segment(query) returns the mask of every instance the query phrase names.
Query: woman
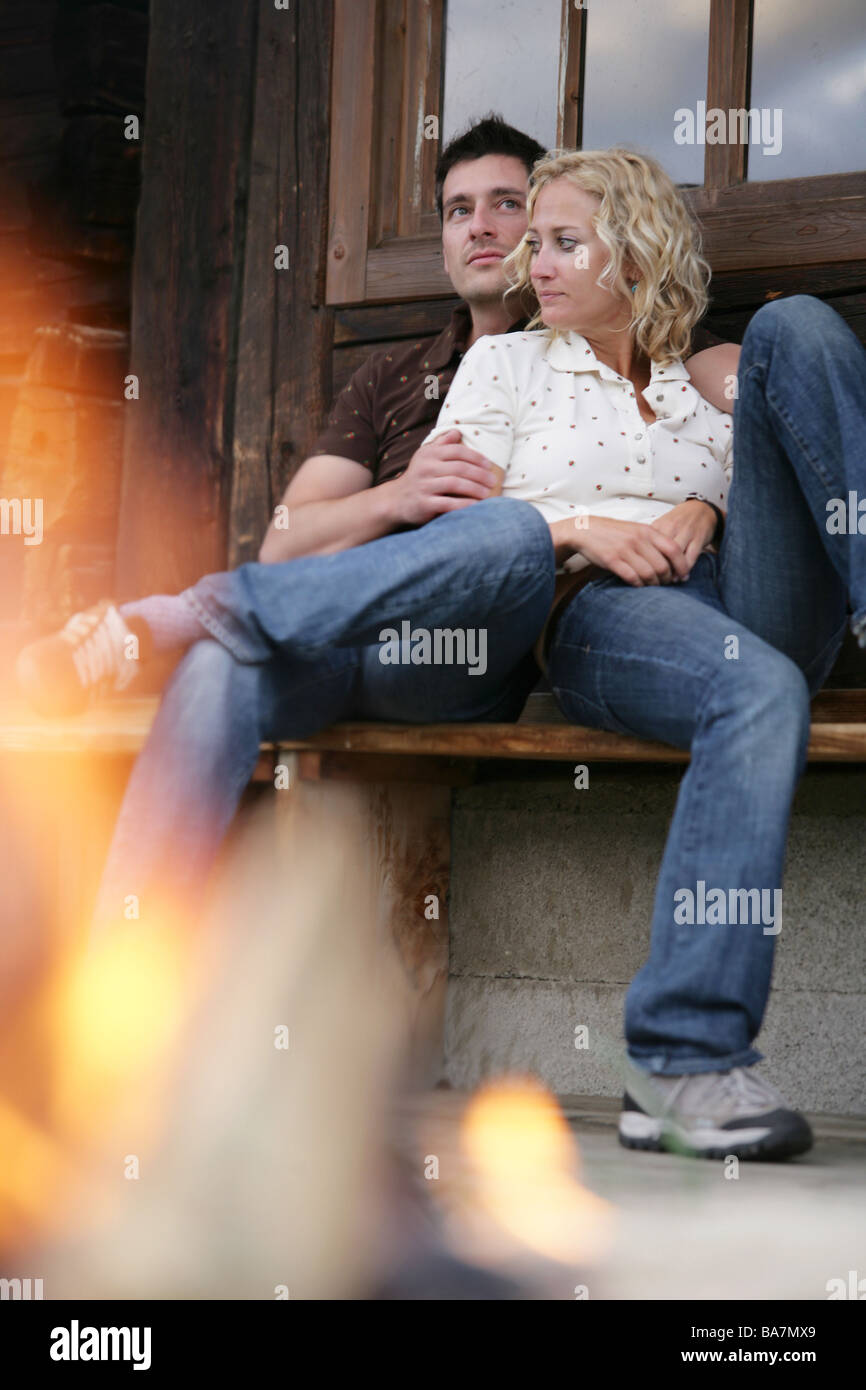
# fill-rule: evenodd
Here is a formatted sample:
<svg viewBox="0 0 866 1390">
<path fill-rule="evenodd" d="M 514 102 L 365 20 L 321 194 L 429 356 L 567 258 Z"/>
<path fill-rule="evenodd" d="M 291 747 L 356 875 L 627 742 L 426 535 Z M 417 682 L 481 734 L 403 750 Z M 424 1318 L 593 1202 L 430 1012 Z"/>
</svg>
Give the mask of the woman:
<svg viewBox="0 0 866 1390">
<path fill-rule="evenodd" d="M 534 168 L 527 235 L 510 258 L 515 288 L 535 287 L 544 331 L 478 340 L 464 357 L 432 435 L 452 427 L 501 470 L 504 495 L 532 500 L 548 520 L 561 570 L 559 599 L 545 640 L 548 673 L 560 707 L 570 720 L 690 748 L 656 889 L 649 958 L 628 991 L 624 1018 L 630 1069 L 619 1137 L 630 1148 L 686 1147 L 708 1157 L 785 1158 L 811 1147 L 810 1126 L 755 1069 L 762 1056 L 754 1047 L 769 991 L 791 800 L 806 761 L 810 699 L 829 674 L 843 637 L 850 592 L 857 633 L 866 625 L 866 539 L 829 533 L 825 521 L 833 501 L 866 486 L 866 466 L 858 443 L 866 416 L 866 355 L 839 318 L 817 301 L 799 298 L 763 308 L 751 322 L 743 347 L 735 422 L 699 398 L 681 362 L 705 305 L 708 271 L 682 197 L 658 165 L 627 150 L 550 154 Z"/>
</svg>

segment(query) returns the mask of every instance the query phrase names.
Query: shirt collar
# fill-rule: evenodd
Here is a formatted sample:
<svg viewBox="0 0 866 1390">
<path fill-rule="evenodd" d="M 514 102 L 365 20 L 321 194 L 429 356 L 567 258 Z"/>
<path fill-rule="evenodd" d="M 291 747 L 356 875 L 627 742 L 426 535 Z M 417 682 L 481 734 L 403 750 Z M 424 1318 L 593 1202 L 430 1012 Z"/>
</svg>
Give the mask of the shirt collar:
<svg viewBox="0 0 866 1390">
<path fill-rule="evenodd" d="M 450 365 L 456 353 L 461 357 L 465 352 L 471 332 L 471 315 L 468 307 L 462 300 L 453 310 L 449 324 L 434 340 L 425 358 L 425 365 L 435 370 L 442 370 Z M 525 317 L 513 322 L 507 331 L 511 332 L 522 331 L 527 321 Z"/>
<path fill-rule="evenodd" d="M 605 364 L 600 362 L 584 337 L 573 331 L 551 336 L 544 354 L 549 365 L 555 370 L 573 373 L 594 372 L 606 380 L 620 380 L 618 374 Z M 653 361 L 651 367 L 651 381 L 690 380 L 689 374 L 683 362 L 673 362 L 661 368 Z"/>
</svg>

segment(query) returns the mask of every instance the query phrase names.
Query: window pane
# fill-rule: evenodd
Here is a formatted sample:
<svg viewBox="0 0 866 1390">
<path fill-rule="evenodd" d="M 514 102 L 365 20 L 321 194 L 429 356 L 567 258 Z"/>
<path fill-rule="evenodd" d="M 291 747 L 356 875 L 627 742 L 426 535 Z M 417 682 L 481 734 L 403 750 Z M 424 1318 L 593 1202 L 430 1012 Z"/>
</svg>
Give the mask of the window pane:
<svg viewBox="0 0 866 1390">
<path fill-rule="evenodd" d="M 825 0 L 816 8 L 813 0 L 755 0 L 750 108 L 766 109 L 777 128 L 781 119 L 781 148 L 777 154 L 766 153 L 779 139 L 748 145 L 748 179 L 755 181 L 800 177 L 863 169 L 866 125 L 866 11 L 863 0 Z"/>
<path fill-rule="evenodd" d="M 448 0 L 446 16 L 442 145 L 473 121 L 491 110 L 499 112 L 504 119 L 550 148 L 555 144 L 561 20 L 561 0 Z"/>
<path fill-rule="evenodd" d="M 677 111 L 686 109 L 697 115 L 697 103 L 706 99 L 708 58 L 709 0 L 607 0 L 588 4 L 582 147 L 589 150 L 621 143 L 657 158 L 676 183 L 704 184 L 704 147 L 696 142 L 676 143 Z"/>
</svg>

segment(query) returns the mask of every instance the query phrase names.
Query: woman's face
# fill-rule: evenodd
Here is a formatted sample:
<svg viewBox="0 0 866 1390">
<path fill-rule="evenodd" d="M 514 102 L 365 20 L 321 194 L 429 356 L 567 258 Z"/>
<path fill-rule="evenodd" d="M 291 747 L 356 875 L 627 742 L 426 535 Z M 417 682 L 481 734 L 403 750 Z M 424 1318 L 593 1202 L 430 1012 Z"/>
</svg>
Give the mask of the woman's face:
<svg viewBox="0 0 866 1390">
<path fill-rule="evenodd" d="M 600 204 L 600 198 L 576 187 L 567 178 L 559 178 L 544 187 L 538 195 L 526 239 L 531 251 L 530 276 L 539 301 L 544 325 L 565 331 L 570 329 L 590 338 L 625 327 L 631 320 L 631 306 L 610 290 L 595 283 L 609 261 L 609 252 L 594 231 L 593 218 Z M 632 267 L 625 266 L 627 277 Z"/>
</svg>

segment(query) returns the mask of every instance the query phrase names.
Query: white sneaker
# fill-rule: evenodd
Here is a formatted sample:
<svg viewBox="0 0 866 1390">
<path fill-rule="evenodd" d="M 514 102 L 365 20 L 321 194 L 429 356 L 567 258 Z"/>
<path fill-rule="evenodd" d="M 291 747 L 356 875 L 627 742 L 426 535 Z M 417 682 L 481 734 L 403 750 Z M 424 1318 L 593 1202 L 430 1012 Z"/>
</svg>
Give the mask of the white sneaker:
<svg viewBox="0 0 866 1390">
<path fill-rule="evenodd" d="M 125 621 L 114 604 L 107 599 L 72 616 L 61 631 L 24 648 L 18 657 L 16 673 L 23 694 L 38 712 L 51 718 L 79 713 L 97 698 L 122 692 L 136 676 L 140 662 L 151 650 L 150 631 L 141 619 Z"/>
</svg>

